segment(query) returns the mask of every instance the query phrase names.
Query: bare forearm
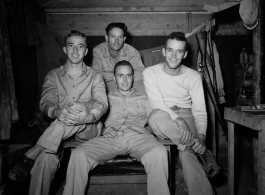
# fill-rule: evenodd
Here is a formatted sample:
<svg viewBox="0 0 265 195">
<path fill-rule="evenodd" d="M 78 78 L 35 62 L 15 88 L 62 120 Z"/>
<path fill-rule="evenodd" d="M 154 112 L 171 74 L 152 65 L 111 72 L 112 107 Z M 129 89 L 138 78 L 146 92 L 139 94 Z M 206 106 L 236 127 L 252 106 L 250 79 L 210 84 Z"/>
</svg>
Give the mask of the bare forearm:
<svg viewBox="0 0 265 195">
<path fill-rule="evenodd" d="M 103 71 L 105 72 L 101 72 L 105 81 L 105 82 L 112 81 L 114 76 L 114 73 L 111 71 Z"/>
</svg>

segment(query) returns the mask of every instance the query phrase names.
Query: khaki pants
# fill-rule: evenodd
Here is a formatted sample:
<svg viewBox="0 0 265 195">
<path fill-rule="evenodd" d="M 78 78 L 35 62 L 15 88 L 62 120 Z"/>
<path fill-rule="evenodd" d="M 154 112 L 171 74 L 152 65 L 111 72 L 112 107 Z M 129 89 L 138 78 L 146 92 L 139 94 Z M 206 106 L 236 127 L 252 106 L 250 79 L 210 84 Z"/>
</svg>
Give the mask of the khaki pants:
<svg viewBox="0 0 265 195">
<path fill-rule="evenodd" d="M 214 193 L 211 185 L 200 163 L 195 155 L 195 152 L 191 149 L 187 147 L 183 152 L 179 150 L 179 156 L 183 170 L 184 178 L 188 188 L 189 195 L 213 195 Z M 166 112 L 158 109 L 155 109 L 150 113 L 148 121 L 150 126 L 151 126 L 154 133 L 161 139 L 169 139 L 177 145 L 179 145 L 180 137 L 181 134 L 179 129 L 175 122 L 171 119 L 170 115 Z M 186 121 L 194 137 L 196 137 L 197 133 L 194 118 L 192 114 L 191 110 L 177 110 L 173 112 L 175 112 L 182 118 Z"/>
<path fill-rule="evenodd" d="M 34 164 L 32 169 L 31 170 L 31 179 L 30 184 L 29 195 L 49 195 L 50 187 L 51 184 L 53 180 L 54 176 L 58 169 L 60 165 L 60 161 L 57 154 L 52 152 L 50 152 L 47 150 L 41 150 L 40 154 L 37 157 Z M 89 140 L 97 136 L 98 134 L 98 130 L 96 124 L 90 124 L 86 126 L 86 128 L 82 132 L 77 134 L 70 140 L 66 143 L 64 142 L 62 146 L 63 147 L 75 147 L 79 145 L 85 141 Z"/>
<path fill-rule="evenodd" d="M 126 130 L 120 134 L 118 138 L 106 138 L 102 136 L 95 138 L 80 145 L 72 151 L 68 166 L 66 183 L 63 194 L 66 195 L 84 195 L 88 180 L 89 173 L 94 167 L 111 159 L 118 155 L 130 154 L 144 165 L 147 175 L 147 191 L 149 195 L 170 195 L 170 194 L 167 182 L 168 176 L 168 162 L 167 149 L 152 136 L 153 135 L 140 134 L 131 130 Z"/>
</svg>

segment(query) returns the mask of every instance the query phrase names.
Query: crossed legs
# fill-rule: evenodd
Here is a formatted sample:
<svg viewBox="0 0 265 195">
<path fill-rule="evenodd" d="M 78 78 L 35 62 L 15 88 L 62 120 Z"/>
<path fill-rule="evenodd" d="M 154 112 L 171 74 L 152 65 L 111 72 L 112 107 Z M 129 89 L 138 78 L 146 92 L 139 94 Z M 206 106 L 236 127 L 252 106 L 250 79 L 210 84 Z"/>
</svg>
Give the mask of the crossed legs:
<svg viewBox="0 0 265 195">
<path fill-rule="evenodd" d="M 189 191 L 189 195 L 210 195 L 214 194 L 212 187 L 200 163 L 195 155 L 194 151 L 188 147 L 183 151 L 179 151 L 179 157 L 182 165 L 184 177 L 186 183 Z M 161 110 L 155 109 L 149 116 L 149 124 L 152 128 L 153 132 L 161 139 L 169 139 L 177 145 L 179 145 L 180 137 L 181 133 L 178 127 L 167 112 Z M 190 111 L 182 110 L 184 111 L 178 111 L 178 114 L 185 120 L 189 127 L 193 135 L 196 137 L 196 129 L 194 119 Z"/>
</svg>

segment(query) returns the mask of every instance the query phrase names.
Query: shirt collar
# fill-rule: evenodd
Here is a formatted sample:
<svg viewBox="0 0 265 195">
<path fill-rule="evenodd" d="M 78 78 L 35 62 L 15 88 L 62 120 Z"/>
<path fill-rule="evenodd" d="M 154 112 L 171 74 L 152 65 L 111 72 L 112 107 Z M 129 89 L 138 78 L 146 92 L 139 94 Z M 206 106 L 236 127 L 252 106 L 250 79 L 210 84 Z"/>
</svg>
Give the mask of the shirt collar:
<svg viewBox="0 0 265 195">
<path fill-rule="evenodd" d="M 103 57 L 106 58 L 110 57 L 109 48 L 109 46 L 107 42 L 104 43 L 105 49 L 104 50 Z M 119 56 L 124 57 L 128 56 L 127 55 L 124 48 L 125 48 L 126 44 L 127 43 L 124 43 L 122 48 L 121 49 L 119 53 Z"/>
<path fill-rule="evenodd" d="M 133 87 L 129 93 L 128 93 L 126 97 L 135 96 L 136 95 L 136 91 Z M 114 95 L 121 97 L 123 97 L 118 90 L 117 88 L 114 92 Z"/>
<path fill-rule="evenodd" d="M 65 66 L 61 66 L 61 75 L 64 76 L 67 72 L 68 68 L 67 64 L 63 65 Z M 82 74 L 80 75 L 86 74 L 87 73 L 87 69 L 85 64 L 83 61 L 82 66 Z"/>
</svg>

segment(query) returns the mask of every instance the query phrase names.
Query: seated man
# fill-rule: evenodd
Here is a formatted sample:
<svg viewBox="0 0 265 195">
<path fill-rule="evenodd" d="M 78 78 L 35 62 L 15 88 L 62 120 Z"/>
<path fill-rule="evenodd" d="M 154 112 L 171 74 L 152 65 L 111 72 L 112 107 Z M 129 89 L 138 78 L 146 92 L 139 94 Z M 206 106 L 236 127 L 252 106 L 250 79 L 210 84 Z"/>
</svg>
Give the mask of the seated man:
<svg viewBox="0 0 265 195">
<path fill-rule="evenodd" d="M 104 124 L 103 136 L 95 138 L 84 143 L 75 148 L 72 152 L 68 166 L 66 181 L 63 194 L 66 195 L 84 195 L 88 181 L 89 172 L 99 164 L 101 164 L 113 158 L 118 155 L 130 154 L 144 165 L 148 177 L 147 181 L 148 185 L 147 190 L 149 195 L 168 195 L 170 194 L 167 182 L 168 176 L 168 164 L 167 149 L 160 143 L 144 128 L 147 122 L 147 117 L 151 110 L 145 94 L 139 93 L 132 88 L 134 77 L 134 71 L 132 65 L 127 61 L 119 61 L 114 68 L 114 80 L 117 86 L 116 90 L 108 94 L 110 108 Z"/>
<path fill-rule="evenodd" d="M 49 194 L 49 190 L 50 184 L 58 166 L 59 161 L 57 156 L 59 146 L 61 146 L 61 142 L 74 135 L 82 134 L 83 133 L 89 135 L 89 131 L 96 129 L 95 124 L 107 110 L 108 104 L 104 81 L 102 75 L 84 64 L 83 59 L 87 53 L 86 36 L 82 33 L 77 31 L 73 31 L 65 38 L 65 46 L 63 50 L 67 56 L 67 60 L 65 65 L 53 70 L 49 72 L 45 78 L 40 104 L 40 110 L 51 118 L 56 118 L 54 122 L 47 128 L 39 139 L 36 145 L 26 152 L 25 157 L 9 172 L 9 178 L 16 181 L 20 181 L 26 178 L 31 169 L 31 176 L 30 194 Z"/>
<path fill-rule="evenodd" d="M 104 42 L 96 46 L 93 50 L 93 57 L 92 68 L 101 72 L 107 85 L 107 89 L 115 89 L 117 85 L 113 82 L 114 72 L 114 65 L 118 62 L 124 60 L 129 61 L 133 67 L 135 74 L 134 85 L 138 90 L 144 89 L 142 82 L 142 73 L 145 67 L 142 62 L 141 57 L 139 53 L 135 48 L 130 45 L 125 43 L 126 38 L 127 28 L 124 23 L 110 23 L 106 28 L 106 33 L 105 38 L 106 42 Z"/>
<path fill-rule="evenodd" d="M 169 35 L 166 41 L 165 47 L 162 51 L 166 61 L 162 63 L 146 68 L 143 73 L 144 83 L 149 101 L 152 108 L 154 109 L 149 116 L 149 124 L 154 132 L 159 138 L 164 139 L 168 138 L 178 146 L 179 150 L 179 155 L 184 174 L 184 178 L 188 188 L 189 195 L 212 195 L 213 191 L 212 187 L 200 163 L 195 155 L 196 153 L 203 154 L 206 149 L 205 145 L 207 121 L 207 116 L 202 81 L 200 74 L 196 71 L 187 67 L 182 64 L 182 60 L 187 57 L 187 41 L 184 34 L 180 32 L 176 32 Z"/>
</svg>

